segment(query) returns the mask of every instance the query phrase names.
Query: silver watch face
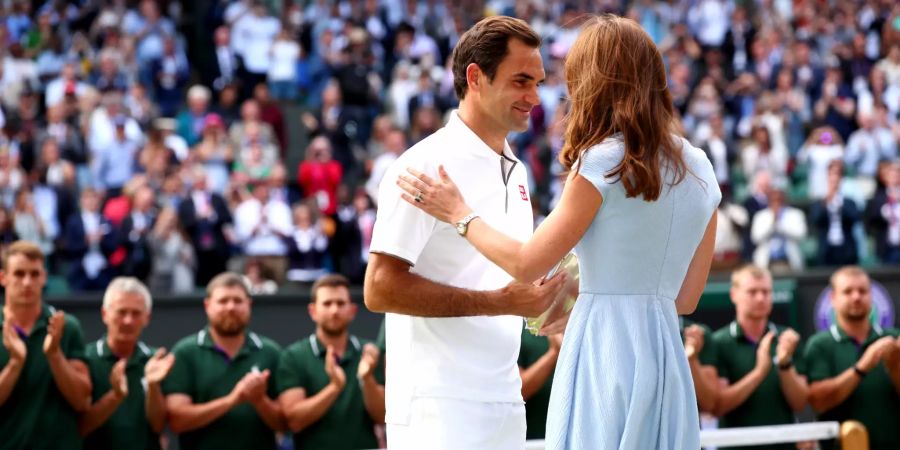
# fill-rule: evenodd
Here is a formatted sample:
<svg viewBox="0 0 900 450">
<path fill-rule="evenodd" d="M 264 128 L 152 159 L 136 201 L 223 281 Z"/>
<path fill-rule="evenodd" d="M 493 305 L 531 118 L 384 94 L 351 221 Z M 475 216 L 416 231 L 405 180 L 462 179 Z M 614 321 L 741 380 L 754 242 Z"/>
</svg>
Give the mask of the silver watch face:
<svg viewBox="0 0 900 450">
<path fill-rule="evenodd" d="M 464 234 L 465 232 L 467 227 L 466 226 L 464 223 L 460 222 L 461 223 L 457 223 L 456 228 L 458 233 L 460 234 Z"/>
</svg>

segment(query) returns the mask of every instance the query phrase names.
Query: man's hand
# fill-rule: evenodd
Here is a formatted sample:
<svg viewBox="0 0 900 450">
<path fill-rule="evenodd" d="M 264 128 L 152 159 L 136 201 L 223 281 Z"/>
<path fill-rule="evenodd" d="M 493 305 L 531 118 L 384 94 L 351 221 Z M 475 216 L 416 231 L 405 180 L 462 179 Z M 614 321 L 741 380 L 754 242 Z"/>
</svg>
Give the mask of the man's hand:
<svg viewBox="0 0 900 450">
<path fill-rule="evenodd" d="M 268 381 L 270 374 L 270 370 L 266 369 L 261 372 L 248 373 L 244 378 L 246 384 L 243 393 L 243 399 L 249 403 L 255 404 L 264 398 L 266 394 Z"/>
<path fill-rule="evenodd" d="M 756 367 L 766 373 L 768 373 L 772 366 L 771 348 L 772 342 L 775 336 L 775 332 L 769 331 L 761 339 L 756 351 Z"/>
<path fill-rule="evenodd" d="M 27 354 L 27 348 L 24 342 L 19 335 L 15 328 L 9 315 L 6 314 L 2 332 L 3 334 L 3 344 L 9 354 L 9 360 L 20 364 L 24 364 Z"/>
<path fill-rule="evenodd" d="M 861 370 L 867 372 L 871 370 L 881 362 L 887 351 L 892 349 L 895 345 L 895 338 L 888 335 L 877 340 L 867 348 L 857 363 L 857 367 Z"/>
<path fill-rule="evenodd" d="M 567 287 L 568 275 L 562 272 L 541 283 L 526 283 L 519 281 L 514 281 L 502 289 L 508 304 L 509 314 L 525 317 L 537 317 L 543 313 L 559 298 L 563 291 Z"/>
<path fill-rule="evenodd" d="M 900 337 L 896 337 L 894 340 L 894 345 L 889 347 L 884 353 L 883 360 L 886 365 L 893 367 L 900 365 Z"/>
<path fill-rule="evenodd" d="M 372 375 L 377 366 L 380 355 L 380 350 L 374 344 L 368 343 L 363 347 L 362 356 L 358 365 L 357 378 L 362 379 Z"/>
<path fill-rule="evenodd" d="M 53 356 L 59 352 L 60 348 L 60 342 L 64 333 L 65 321 L 64 311 L 56 311 L 50 318 L 48 323 L 47 332 L 43 345 L 43 351 L 48 357 Z"/>
<path fill-rule="evenodd" d="M 327 346 L 325 368 L 326 373 L 329 377 L 331 384 L 338 388 L 341 391 L 346 384 L 346 375 L 344 371 L 336 361 L 336 355 L 332 346 Z"/>
<path fill-rule="evenodd" d="M 157 385 L 163 381 L 173 366 L 175 359 L 174 354 L 170 353 L 167 354 L 165 348 L 160 348 L 157 351 L 145 365 L 144 370 L 144 376 L 148 384 Z"/>
<path fill-rule="evenodd" d="M 698 356 L 702 349 L 705 343 L 705 340 L 703 330 L 699 325 L 691 325 L 684 329 L 684 343 L 685 353 L 688 358 L 693 358 Z"/>
<path fill-rule="evenodd" d="M 111 371 L 109 380 L 113 394 L 118 399 L 124 399 L 128 394 L 128 383 L 127 376 L 125 372 L 127 361 L 126 359 L 119 359 L 113 366 Z"/>
<path fill-rule="evenodd" d="M 792 329 L 787 329 L 780 334 L 778 340 L 776 348 L 776 360 L 778 364 L 782 364 L 786 361 L 792 358 L 800 340 L 800 337 L 798 333 Z"/>
</svg>

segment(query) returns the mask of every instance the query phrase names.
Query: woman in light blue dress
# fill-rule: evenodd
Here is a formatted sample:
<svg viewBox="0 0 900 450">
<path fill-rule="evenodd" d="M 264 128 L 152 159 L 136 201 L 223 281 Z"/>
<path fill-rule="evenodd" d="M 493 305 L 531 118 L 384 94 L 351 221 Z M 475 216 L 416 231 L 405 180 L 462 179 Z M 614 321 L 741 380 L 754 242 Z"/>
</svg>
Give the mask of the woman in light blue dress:
<svg viewBox="0 0 900 450">
<path fill-rule="evenodd" d="M 675 121 L 662 58 L 652 41 L 634 21 L 605 15 L 588 21 L 566 58 L 565 72 L 571 105 L 561 163 L 571 170 L 559 203 L 527 243 L 517 242 L 479 218 L 471 221 L 464 239 L 519 280 L 539 280 L 573 247 L 579 258 L 581 277 L 578 300 L 565 326 L 565 335 L 554 378 L 546 438 L 547 449 L 699 449 L 699 423 L 694 389 L 679 330 L 678 315 L 693 312 L 708 276 L 715 235 L 715 209 L 721 197 L 711 165 L 702 151 L 675 134 Z M 403 198 L 441 220 L 452 223 L 473 213 L 441 167 L 436 177 L 412 171 L 397 181 L 409 193 Z M 545 325 L 544 331 L 560 327 L 559 323 Z"/>
</svg>

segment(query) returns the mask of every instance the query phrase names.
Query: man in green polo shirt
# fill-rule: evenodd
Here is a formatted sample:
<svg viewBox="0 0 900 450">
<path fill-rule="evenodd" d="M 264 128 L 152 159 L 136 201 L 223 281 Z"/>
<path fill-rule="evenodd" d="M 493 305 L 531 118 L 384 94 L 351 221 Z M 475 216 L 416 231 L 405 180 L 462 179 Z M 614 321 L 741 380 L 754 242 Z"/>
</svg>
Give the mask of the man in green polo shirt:
<svg viewBox="0 0 900 450">
<path fill-rule="evenodd" d="M 871 450 L 900 449 L 900 347 L 897 330 L 884 330 L 870 322 L 871 294 L 869 277 L 861 268 L 849 266 L 838 270 L 831 276 L 832 300 L 836 321 L 827 331 L 819 332 L 810 338 L 805 349 L 806 371 L 810 381 L 810 404 L 822 420 L 859 420 L 868 430 Z M 825 442 L 825 447 L 830 448 L 832 442 Z"/>
<path fill-rule="evenodd" d="M 523 322 L 523 326 L 518 363 L 522 380 L 522 396 L 525 401 L 526 417 L 526 438 L 530 440 L 545 439 L 546 424 L 553 376 L 563 337 L 562 333 L 549 336 L 536 336 L 532 334 L 525 328 Z"/>
<path fill-rule="evenodd" d="M 165 426 L 166 416 L 165 402 L 160 384 L 170 370 L 174 362 L 174 355 L 165 353 L 165 349 L 153 350 L 140 339 L 141 333 L 148 323 L 152 306 L 152 298 L 145 285 L 136 278 L 128 277 L 118 277 L 111 282 L 104 295 L 101 316 L 108 330 L 105 336 L 87 346 L 85 350 L 90 369 L 93 391 L 91 407 L 80 418 L 80 431 L 85 438 L 85 448 L 92 450 L 119 449 L 160 450 L 160 434 Z"/>
<path fill-rule="evenodd" d="M 0 446 L 4 449 L 81 449 L 83 444 L 78 433 L 77 412 L 85 410 L 89 405 L 91 386 L 87 365 L 84 360 L 84 339 L 79 322 L 73 317 L 44 304 L 41 297 L 46 278 L 43 253 L 34 243 L 18 241 L 10 246 L 3 257 L 0 283 L 6 289 L 5 302 L 0 318 L 3 328 L 3 345 L 0 350 Z"/>
<path fill-rule="evenodd" d="M 717 357 L 716 348 L 711 336 L 711 330 L 705 325 L 697 323 L 681 317 L 680 321 L 686 356 L 688 360 L 695 389 L 698 406 L 700 412 L 713 413 L 719 396 L 719 384 L 718 373 L 715 367 Z"/>
<path fill-rule="evenodd" d="M 377 448 L 379 444 L 374 431 L 376 424 L 384 421 L 384 396 L 383 373 L 378 366 L 379 351 L 376 346 L 349 334 L 348 328 L 357 311 L 357 305 L 351 299 L 348 280 L 340 274 L 325 275 L 315 282 L 311 289 L 312 299 L 308 309 L 316 328 L 315 333 L 291 345 L 282 353 L 277 376 L 279 400 L 284 410 L 288 426 L 293 433 L 294 446 L 298 449 L 323 449 L 336 450 Z"/>
<path fill-rule="evenodd" d="M 728 385 L 721 388 L 715 410 L 721 428 L 786 424 L 795 423 L 794 413 L 803 409 L 807 403 L 808 387 L 805 379 L 794 366 L 794 352 L 799 342 L 799 335 L 791 329 L 778 326 L 769 321 L 772 308 L 772 277 L 766 269 L 749 265 L 738 269 L 732 275 L 731 298 L 736 310 L 736 319 L 728 325 L 712 334 L 712 339 L 717 351 L 716 366 L 719 376 L 724 378 Z M 795 449 L 795 444 L 751 447 L 753 449 Z"/>
<path fill-rule="evenodd" d="M 251 300 L 248 289 L 239 274 L 223 272 L 208 283 L 204 306 L 209 323 L 206 328 L 181 340 L 173 349 L 175 364 L 163 384 L 171 430 L 179 434 L 179 443 L 182 450 L 274 449 L 276 445 L 275 432 L 284 430 L 284 420 L 280 406 L 276 400 L 275 384 L 270 375 L 276 373 L 280 349 L 274 342 L 247 330 L 251 312 Z"/>
</svg>

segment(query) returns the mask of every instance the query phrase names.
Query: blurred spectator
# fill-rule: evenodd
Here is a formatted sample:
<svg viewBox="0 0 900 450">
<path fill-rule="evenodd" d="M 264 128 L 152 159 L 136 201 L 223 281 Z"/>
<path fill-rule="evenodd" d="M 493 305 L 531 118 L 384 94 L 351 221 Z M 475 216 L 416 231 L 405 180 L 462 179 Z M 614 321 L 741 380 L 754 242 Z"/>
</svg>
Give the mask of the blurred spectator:
<svg viewBox="0 0 900 450">
<path fill-rule="evenodd" d="M 316 212 L 307 203 L 301 203 L 294 206 L 292 212 L 293 216 L 294 230 L 288 244 L 289 248 L 288 252 L 289 266 L 287 273 L 287 280 L 295 283 L 304 284 L 311 283 L 326 273 L 325 264 L 325 258 L 327 254 L 329 240 L 323 229 L 323 222 L 317 218 Z"/>
<path fill-rule="evenodd" d="M 750 219 L 746 209 L 740 205 L 734 203 L 728 194 L 725 194 L 717 210 L 717 222 L 716 235 L 712 266 L 713 271 L 733 268 L 742 262 L 742 249 L 745 230 L 750 230 Z"/>
<path fill-rule="evenodd" d="M 751 227 L 751 236 L 756 248 L 753 255 L 753 263 L 762 268 L 770 269 L 774 272 L 782 272 L 787 269 L 795 271 L 803 269 L 805 265 L 804 257 L 800 248 L 800 242 L 807 237 L 807 228 L 805 215 L 802 211 L 786 204 L 783 184 L 779 181 L 771 186 L 768 192 L 768 205 L 753 216 Z"/>
<path fill-rule="evenodd" d="M 202 132 L 200 140 L 193 149 L 193 153 L 196 157 L 197 162 L 202 165 L 207 175 L 211 191 L 221 195 L 225 190 L 234 156 L 234 149 L 225 131 L 224 122 L 217 113 L 208 113 L 203 121 Z"/>
<path fill-rule="evenodd" d="M 843 140 L 832 127 L 821 127 L 812 131 L 807 141 L 797 155 L 797 162 L 808 165 L 808 196 L 814 199 L 823 199 L 827 192 L 827 173 L 829 164 L 834 160 L 843 160 L 845 153 Z"/>
<path fill-rule="evenodd" d="M 262 83 L 255 86 L 252 97 L 256 100 L 259 107 L 259 117 L 261 121 L 271 126 L 273 132 L 277 140 L 276 144 L 280 150 L 280 156 L 283 158 L 287 149 L 286 132 L 284 122 L 284 118 L 280 106 L 271 98 L 268 85 Z"/>
<path fill-rule="evenodd" d="M 178 48 L 174 36 L 164 36 L 162 43 L 162 54 L 150 61 L 149 68 L 153 80 L 154 96 L 157 102 L 162 116 L 171 117 L 177 113 L 182 100 L 184 88 L 188 81 L 190 76 L 189 68 L 186 56 L 182 50 Z"/>
<path fill-rule="evenodd" d="M 249 289 L 251 295 L 271 295 L 276 293 L 278 289 L 278 283 L 272 279 L 270 273 L 257 258 L 249 258 L 244 265 L 244 273 L 243 278 Z"/>
<path fill-rule="evenodd" d="M 231 37 L 229 28 L 224 25 L 215 29 L 213 37 L 215 57 L 214 62 L 210 69 L 202 72 L 207 86 L 219 92 L 236 80 L 236 76 L 240 71 L 240 60 L 230 44 Z"/>
<path fill-rule="evenodd" d="M 225 271 L 226 265 L 230 252 L 230 245 L 233 241 L 231 229 L 232 217 L 224 199 L 218 194 L 211 192 L 208 187 L 206 176 L 202 169 L 197 169 L 192 173 L 193 179 L 193 186 L 185 200 L 181 202 L 178 211 L 179 220 L 185 231 L 190 238 L 196 255 L 196 266 L 195 281 L 197 285 L 203 286 L 216 275 Z"/>
<path fill-rule="evenodd" d="M 851 87 L 843 80 L 843 72 L 840 67 L 835 66 L 828 68 L 825 79 L 821 88 L 821 96 L 814 106 L 814 117 L 822 121 L 828 126 L 836 130 L 842 141 L 847 140 L 854 127 L 853 120 L 856 110 L 856 103 Z"/>
<path fill-rule="evenodd" d="M 834 160 L 828 165 L 827 190 L 826 196 L 811 205 L 810 214 L 810 223 L 818 230 L 819 240 L 819 262 L 824 265 L 835 266 L 854 264 L 858 261 L 858 246 L 854 232 L 854 227 L 860 222 L 862 215 L 854 200 L 845 198 L 841 191 L 841 182 L 843 178 L 843 163 L 839 160 Z"/>
<path fill-rule="evenodd" d="M 337 189 L 341 182 L 343 171 L 341 164 L 332 159 L 332 148 L 328 138 L 319 135 L 311 141 L 306 151 L 306 159 L 298 166 L 298 182 L 304 192 L 305 198 L 313 198 L 320 211 L 324 214 L 330 216 L 335 214 L 337 206 Z"/>
<path fill-rule="evenodd" d="M 45 94 L 45 106 L 48 108 L 56 106 L 63 102 L 65 96 L 73 96 L 77 98 L 82 96 L 89 87 L 77 79 L 79 70 L 76 61 L 71 60 L 67 60 L 63 66 L 59 77 L 47 83 Z"/>
<path fill-rule="evenodd" d="M 246 147 L 250 141 L 255 140 L 259 142 L 261 146 L 271 147 L 276 151 L 267 158 L 274 158 L 278 155 L 276 135 L 271 125 L 262 120 L 260 104 L 254 99 L 248 99 L 241 105 L 240 112 L 240 119 L 234 122 L 229 129 L 229 136 L 237 149 L 242 149 Z"/>
<path fill-rule="evenodd" d="M 138 10 L 130 10 L 125 14 L 122 24 L 122 31 L 136 41 L 136 57 L 141 68 L 148 68 L 150 62 L 162 58 L 164 53 L 164 38 L 175 35 L 175 27 L 171 20 L 161 15 L 157 2 L 153 0 L 141 0 L 138 6 Z M 153 73 L 145 74 L 144 78 Z M 147 77 L 142 80 L 146 83 Z"/>
<path fill-rule="evenodd" d="M 81 213 L 70 217 L 65 227 L 63 245 L 69 265 L 67 279 L 70 287 L 75 291 L 96 291 L 105 289 L 112 276 L 112 271 L 109 265 L 108 257 L 116 250 L 118 243 L 118 238 L 115 227 L 104 217 L 100 213 L 100 194 L 89 188 L 81 191 L 80 201 Z"/>
<path fill-rule="evenodd" d="M 42 132 L 36 137 L 37 141 L 42 147 L 48 145 L 46 141 L 52 141 L 56 151 L 48 150 L 49 153 L 53 153 L 55 157 L 54 162 L 58 156 L 73 164 L 82 165 L 87 162 L 87 153 L 85 148 L 83 136 L 78 126 L 74 126 L 71 122 L 66 120 L 62 106 L 57 106 L 48 108 L 46 114 L 47 123 Z"/>
<path fill-rule="evenodd" d="M 264 83 L 271 65 L 271 55 L 270 51 L 275 38 L 281 30 L 281 25 L 278 19 L 269 15 L 265 5 L 261 2 L 255 2 L 249 7 L 249 11 L 243 14 L 232 23 L 231 44 L 234 50 L 242 59 L 242 74 L 238 77 L 242 80 L 245 96 L 248 97 L 252 94 L 252 90 L 257 84 Z"/>
<path fill-rule="evenodd" d="M 37 245 L 45 255 L 52 255 L 55 249 L 53 240 L 55 236 L 52 236 L 48 231 L 42 219 L 35 210 L 35 202 L 31 190 L 27 188 L 23 188 L 17 192 L 13 214 L 15 234 L 20 239 L 28 241 Z"/>
<path fill-rule="evenodd" d="M 11 244 L 19 239 L 15 229 L 14 218 L 13 212 L 4 206 L 0 206 L 0 250 L 5 251 Z"/>
<path fill-rule="evenodd" d="M 882 262 L 889 264 L 900 263 L 900 162 L 894 160 L 880 166 L 879 177 L 883 183 L 883 187 L 877 190 L 874 196 L 866 206 L 866 219 L 869 230 L 875 241 L 876 252 Z"/>
<path fill-rule="evenodd" d="M 282 29 L 278 34 L 270 50 L 272 61 L 268 71 L 268 81 L 272 96 L 276 100 L 288 101 L 296 98 L 298 93 L 297 78 L 297 65 L 300 55 L 300 47 L 287 29 Z"/>
<path fill-rule="evenodd" d="M 746 179 L 753 179 L 756 173 L 764 170 L 774 177 L 783 177 L 787 174 L 788 156 L 788 152 L 786 148 L 777 141 L 773 142 L 771 136 L 769 129 L 762 125 L 757 125 L 753 127 L 751 134 L 752 143 L 745 147 L 741 151 L 741 160 Z"/>
<path fill-rule="evenodd" d="M 300 201 L 301 197 L 300 192 L 293 186 L 288 184 L 288 175 L 287 170 L 283 164 L 277 164 L 272 169 L 268 180 L 270 188 L 270 199 L 277 201 L 282 202 L 290 206 L 295 204 Z"/>
<path fill-rule="evenodd" d="M 731 188 L 731 176 L 730 172 L 737 158 L 733 142 L 724 127 L 723 117 L 719 114 L 712 114 L 706 123 L 699 126 L 694 138 L 697 142 L 700 148 L 704 149 L 713 166 L 717 180 L 721 188 L 726 190 Z"/>
<path fill-rule="evenodd" d="M 282 283 L 287 268 L 288 240 L 293 233 L 293 227 L 290 206 L 282 201 L 271 198 L 269 185 L 265 182 L 261 182 L 252 187 L 252 196 L 240 203 L 235 210 L 235 234 L 244 255 L 251 257 L 260 264 L 265 271 L 274 275 L 275 282 Z"/>
<path fill-rule="evenodd" d="M 123 116 L 118 116 L 113 119 L 115 130 L 113 140 L 106 146 L 98 148 L 92 153 L 91 169 L 95 188 L 103 192 L 109 197 L 116 196 L 127 181 L 131 179 L 136 171 L 135 163 L 140 149 L 141 142 L 130 139 L 126 133 L 127 119 Z"/>
<path fill-rule="evenodd" d="M 155 195 L 153 190 L 148 186 L 143 186 L 136 189 L 132 196 L 131 203 L 131 211 L 122 221 L 119 234 L 125 249 L 125 255 L 121 273 L 126 276 L 131 276 L 141 280 L 147 280 L 151 272 L 153 259 L 153 255 L 151 250 L 150 235 L 156 218 Z"/>
<path fill-rule="evenodd" d="M 887 159 L 893 159 L 897 157 L 897 140 L 885 123 L 880 123 L 876 117 L 876 111 L 869 113 L 860 112 L 858 116 L 859 128 L 850 135 L 846 146 L 844 160 L 854 173 L 873 179 L 876 175 L 879 161 Z"/>
<path fill-rule="evenodd" d="M 127 91 L 128 83 L 124 74 L 120 72 L 121 60 L 120 56 L 117 51 L 107 48 L 100 52 L 98 56 L 98 67 L 90 78 L 91 85 L 95 88 L 102 92 L 113 90 L 119 91 L 123 93 Z"/>
<path fill-rule="evenodd" d="M 545 439 L 547 417 L 553 377 L 563 338 L 562 334 L 547 336 L 536 336 L 523 327 L 521 341 L 518 364 L 522 380 L 522 395 L 526 405 L 527 440 Z"/>
<path fill-rule="evenodd" d="M 179 135 L 184 138 L 188 146 L 195 146 L 199 141 L 204 128 L 206 118 L 209 113 L 209 107 L 211 96 L 209 89 L 201 85 L 193 85 L 187 92 L 187 109 L 178 114 L 177 119 L 178 123 L 177 130 Z"/>
<path fill-rule="evenodd" d="M 176 210 L 170 207 L 161 209 L 148 239 L 150 246 L 152 260 L 151 264 L 152 270 L 149 282 L 150 289 L 156 292 L 181 293 L 189 293 L 195 289 L 194 274 L 197 262 L 195 252 L 190 239 L 181 227 Z"/>
<path fill-rule="evenodd" d="M 368 180 L 365 185 L 365 189 L 370 198 L 377 199 L 379 186 L 385 173 L 390 166 L 408 147 L 404 133 L 397 129 L 392 129 L 385 133 L 383 152 L 374 159 Z"/>
</svg>

